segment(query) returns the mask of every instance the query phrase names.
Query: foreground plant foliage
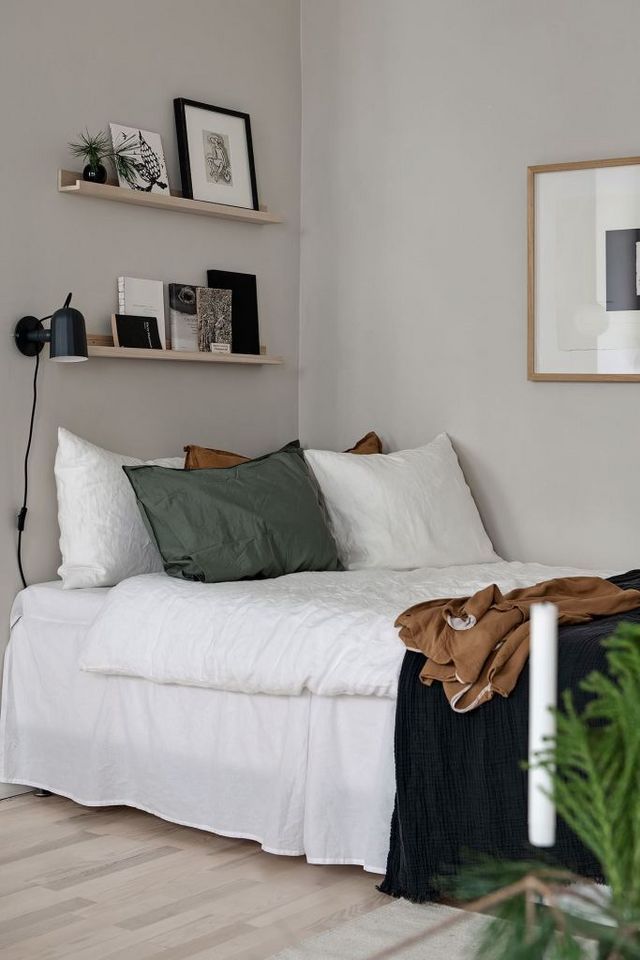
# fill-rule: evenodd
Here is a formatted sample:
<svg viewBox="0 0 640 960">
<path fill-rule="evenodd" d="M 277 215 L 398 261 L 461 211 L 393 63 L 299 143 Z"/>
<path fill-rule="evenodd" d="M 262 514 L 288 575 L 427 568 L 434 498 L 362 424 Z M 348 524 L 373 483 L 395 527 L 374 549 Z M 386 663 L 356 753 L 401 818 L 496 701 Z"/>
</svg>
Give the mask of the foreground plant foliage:
<svg viewBox="0 0 640 960">
<path fill-rule="evenodd" d="M 579 879 L 545 864 L 477 862 L 458 878 L 455 894 L 463 900 L 474 900 L 469 909 L 489 910 L 497 919 L 490 924 L 477 953 L 478 960 L 572 960 L 596 956 L 604 960 L 640 960 L 640 627 L 624 623 L 603 644 L 607 650 L 608 674 L 593 672 L 580 686 L 592 696 L 581 713 L 576 708 L 571 692 L 565 692 L 557 716 L 557 738 L 540 762 L 552 773 L 557 811 L 598 859 L 611 895 L 592 883 L 575 886 Z M 597 942 L 597 947 L 585 943 L 584 938 Z"/>
<path fill-rule="evenodd" d="M 467 902 L 467 910 L 492 915 L 475 953 L 479 960 L 640 960 L 640 626 L 628 623 L 620 626 L 605 642 L 608 673 L 593 672 L 582 682 L 581 688 L 591 696 L 582 712 L 577 710 L 571 692 L 565 692 L 557 716 L 557 735 L 540 762 L 552 775 L 557 812 L 598 859 L 609 891 L 546 862 L 503 862 L 477 857 L 459 874 L 449 892 L 456 900 Z M 465 919 L 461 910 L 426 932 L 410 936 L 397 946 L 380 950 L 370 960 L 386 960 L 419 943 L 424 945 L 425 960 L 431 956 L 428 937 Z"/>
</svg>

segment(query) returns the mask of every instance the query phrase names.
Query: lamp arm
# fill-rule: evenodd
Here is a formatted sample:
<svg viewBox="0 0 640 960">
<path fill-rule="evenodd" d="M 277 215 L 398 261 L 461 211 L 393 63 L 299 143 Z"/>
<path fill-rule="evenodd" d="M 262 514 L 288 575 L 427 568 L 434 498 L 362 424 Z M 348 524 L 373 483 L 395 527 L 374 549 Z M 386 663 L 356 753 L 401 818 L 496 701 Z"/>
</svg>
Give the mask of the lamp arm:
<svg viewBox="0 0 640 960">
<path fill-rule="evenodd" d="M 26 338 L 29 342 L 38 343 L 46 343 L 51 341 L 51 330 L 42 328 L 27 332 Z M 43 319 L 49 319 L 48 317 Z"/>
</svg>

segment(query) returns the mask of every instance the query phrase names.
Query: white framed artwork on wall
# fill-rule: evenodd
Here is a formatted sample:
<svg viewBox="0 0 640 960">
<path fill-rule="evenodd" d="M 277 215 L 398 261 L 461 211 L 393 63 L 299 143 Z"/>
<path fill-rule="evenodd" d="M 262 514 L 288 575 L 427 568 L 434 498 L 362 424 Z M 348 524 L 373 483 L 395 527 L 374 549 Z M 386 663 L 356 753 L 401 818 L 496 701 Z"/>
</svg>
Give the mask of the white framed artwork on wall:
<svg viewBox="0 0 640 960">
<path fill-rule="evenodd" d="M 528 376 L 530 380 L 602 381 L 640 381 L 640 157 L 534 166 L 528 168 Z"/>
</svg>

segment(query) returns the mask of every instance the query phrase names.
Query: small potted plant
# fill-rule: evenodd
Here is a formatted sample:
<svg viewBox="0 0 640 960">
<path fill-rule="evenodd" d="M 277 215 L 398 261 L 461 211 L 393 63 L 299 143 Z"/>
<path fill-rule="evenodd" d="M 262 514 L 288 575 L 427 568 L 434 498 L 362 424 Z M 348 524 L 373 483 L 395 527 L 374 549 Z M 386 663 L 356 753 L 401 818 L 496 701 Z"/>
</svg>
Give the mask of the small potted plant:
<svg viewBox="0 0 640 960">
<path fill-rule="evenodd" d="M 135 176 L 137 159 L 134 152 L 135 144 L 135 136 L 128 137 L 114 148 L 107 134 L 101 131 L 94 135 L 85 130 L 76 141 L 68 143 L 69 148 L 74 157 L 80 158 L 85 164 L 82 174 L 84 181 L 102 184 L 107 181 L 108 173 L 104 161 L 112 163 L 117 174 L 129 180 Z"/>
</svg>

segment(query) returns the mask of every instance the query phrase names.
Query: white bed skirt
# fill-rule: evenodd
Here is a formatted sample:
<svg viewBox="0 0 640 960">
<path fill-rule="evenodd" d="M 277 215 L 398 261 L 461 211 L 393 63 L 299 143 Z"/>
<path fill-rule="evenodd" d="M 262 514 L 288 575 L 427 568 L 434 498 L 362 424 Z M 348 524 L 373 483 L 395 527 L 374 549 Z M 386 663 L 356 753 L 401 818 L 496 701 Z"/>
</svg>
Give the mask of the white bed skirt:
<svg viewBox="0 0 640 960">
<path fill-rule="evenodd" d="M 103 601 L 103 591 L 80 591 L 78 620 L 69 619 L 69 592 L 62 593 L 53 585 L 40 585 L 25 591 L 6 655 L 0 723 L 0 781 L 42 787 L 86 805 L 125 805 L 139 808 L 171 821 L 223 835 L 257 840 L 268 853 L 306 856 L 311 863 L 351 863 L 384 874 L 394 793 L 393 734 L 395 703 L 387 698 L 249 695 L 192 687 L 156 684 L 142 679 L 82 673 L 77 664 L 86 627 Z"/>
</svg>

